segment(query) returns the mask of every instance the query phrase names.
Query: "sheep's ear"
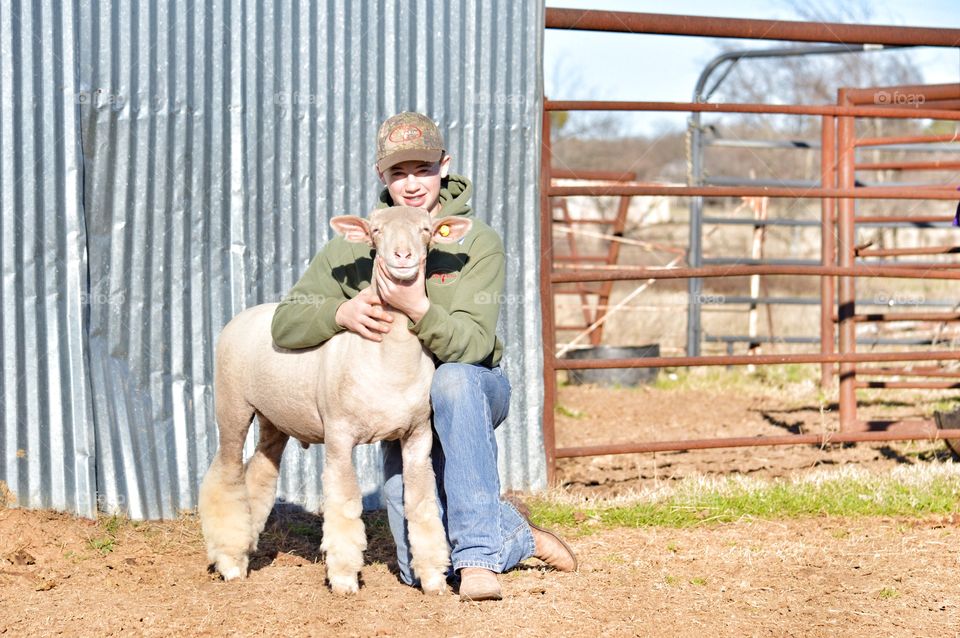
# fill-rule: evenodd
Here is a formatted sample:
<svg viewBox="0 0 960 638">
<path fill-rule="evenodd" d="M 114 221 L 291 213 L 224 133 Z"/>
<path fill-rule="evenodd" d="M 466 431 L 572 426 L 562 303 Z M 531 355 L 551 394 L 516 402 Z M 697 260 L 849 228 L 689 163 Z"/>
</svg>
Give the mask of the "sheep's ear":
<svg viewBox="0 0 960 638">
<path fill-rule="evenodd" d="M 463 238 L 469 231 L 472 226 L 472 221 L 467 218 L 459 216 L 450 216 L 433 221 L 432 243 L 451 243 L 456 242 Z"/>
<path fill-rule="evenodd" d="M 335 231 L 343 236 L 347 241 L 357 243 L 365 243 L 372 244 L 369 224 L 365 219 L 355 216 L 346 215 L 333 217 L 330 221 L 330 225 Z"/>
</svg>

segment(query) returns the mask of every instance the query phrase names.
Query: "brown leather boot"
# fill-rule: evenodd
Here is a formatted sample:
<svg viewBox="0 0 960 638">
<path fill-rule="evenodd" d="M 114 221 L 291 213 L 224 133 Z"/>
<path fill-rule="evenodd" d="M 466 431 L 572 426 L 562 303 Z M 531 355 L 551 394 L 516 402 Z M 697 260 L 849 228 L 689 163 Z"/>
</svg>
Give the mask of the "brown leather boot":
<svg viewBox="0 0 960 638">
<path fill-rule="evenodd" d="M 501 588 L 496 573 L 488 569 L 473 567 L 464 567 L 459 572 L 461 580 L 459 589 L 460 601 L 502 600 Z"/>
<path fill-rule="evenodd" d="M 536 525 L 531 521 L 529 508 L 518 498 L 512 495 L 505 497 L 526 520 L 531 529 L 535 545 L 534 557 L 546 563 L 558 571 L 569 572 L 575 572 L 578 568 L 578 562 L 574 552 L 561 537 L 554 532 Z"/>
</svg>

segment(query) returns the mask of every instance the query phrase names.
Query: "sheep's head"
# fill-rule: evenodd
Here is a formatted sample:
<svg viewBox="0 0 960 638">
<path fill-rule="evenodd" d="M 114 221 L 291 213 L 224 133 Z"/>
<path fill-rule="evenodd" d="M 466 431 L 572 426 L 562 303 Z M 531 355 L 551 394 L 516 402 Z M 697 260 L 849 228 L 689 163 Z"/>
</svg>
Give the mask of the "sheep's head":
<svg viewBox="0 0 960 638">
<path fill-rule="evenodd" d="M 331 227 L 348 241 L 368 244 L 376 250 L 391 277 L 399 281 L 408 281 L 416 278 L 420 263 L 425 260 L 430 245 L 437 243 L 453 243 L 464 237 L 472 226 L 472 221 L 466 217 L 453 216 L 435 219 L 424 209 L 407 207 L 391 207 L 372 211 L 367 219 L 355 216 L 337 216 L 330 220 Z"/>
</svg>

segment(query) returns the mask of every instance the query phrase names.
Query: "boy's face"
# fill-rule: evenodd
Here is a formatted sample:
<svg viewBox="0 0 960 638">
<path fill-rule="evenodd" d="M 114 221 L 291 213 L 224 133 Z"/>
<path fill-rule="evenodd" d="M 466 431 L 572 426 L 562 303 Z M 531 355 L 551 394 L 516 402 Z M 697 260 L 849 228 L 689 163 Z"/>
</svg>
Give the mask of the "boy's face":
<svg viewBox="0 0 960 638">
<path fill-rule="evenodd" d="M 428 162 L 416 160 L 405 161 L 394 165 L 379 173 L 379 177 L 387 188 L 395 205 L 400 206 L 407 206 L 426 209 L 432 214 L 436 214 L 440 207 L 439 196 L 441 185 L 441 180 L 447 176 L 451 157 L 446 155 L 438 162 Z"/>
</svg>

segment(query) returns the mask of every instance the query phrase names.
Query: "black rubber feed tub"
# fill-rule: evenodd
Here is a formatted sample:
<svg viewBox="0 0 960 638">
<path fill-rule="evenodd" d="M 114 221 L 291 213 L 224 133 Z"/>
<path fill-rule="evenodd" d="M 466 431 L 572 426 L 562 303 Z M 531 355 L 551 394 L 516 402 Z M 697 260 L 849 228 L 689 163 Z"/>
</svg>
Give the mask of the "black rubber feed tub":
<svg viewBox="0 0 960 638">
<path fill-rule="evenodd" d="M 652 383 L 656 378 L 660 368 L 606 368 L 600 369 L 567 370 L 568 382 L 573 385 L 586 384 L 593 384 L 611 387 L 632 387 L 642 384 Z M 652 358 L 660 356 L 659 343 L 639 346 L 600 346 L 570 351 L 563 357 L 569 359 L 610 359 L 633 358 Z"/>
</svg>

